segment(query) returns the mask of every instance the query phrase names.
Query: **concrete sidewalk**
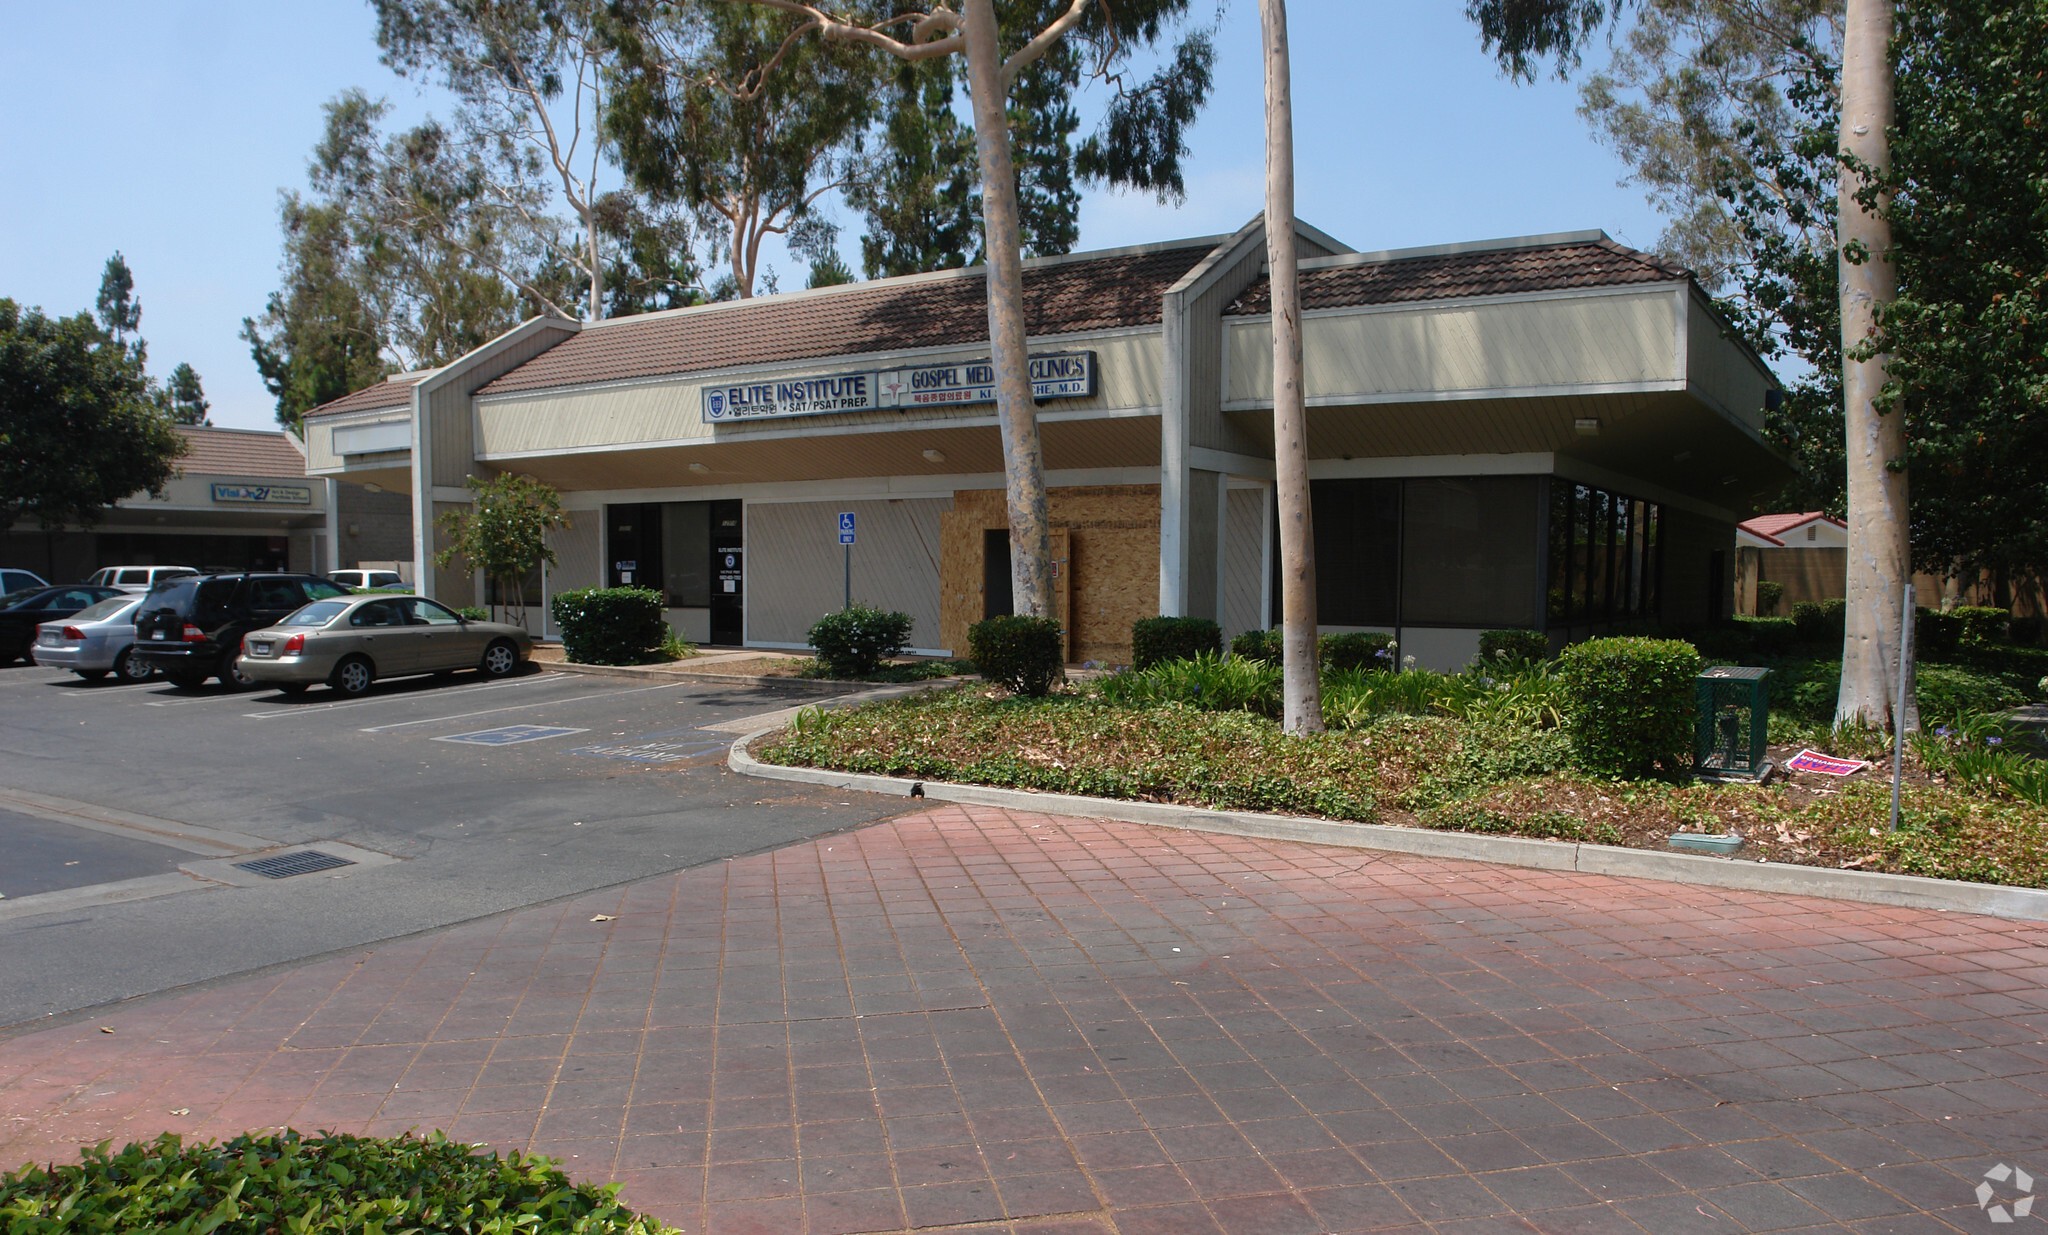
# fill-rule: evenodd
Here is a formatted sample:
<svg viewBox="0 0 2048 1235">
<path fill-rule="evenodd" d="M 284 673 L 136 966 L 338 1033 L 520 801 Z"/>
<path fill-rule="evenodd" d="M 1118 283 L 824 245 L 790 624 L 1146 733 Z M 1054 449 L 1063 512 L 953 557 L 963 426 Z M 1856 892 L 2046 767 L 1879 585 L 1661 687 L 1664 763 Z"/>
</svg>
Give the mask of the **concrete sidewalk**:
<svg viewBox="0 0 2048 1235">
<path fill-rule="evenodd" d="M 1018 1232 L 1139 1232 L 1983 1230 L 1990 1222 L 1974 1190 L 2000 1162 L 2048 1177 L 2048 927 L 2002 920 L 1343 850 L 974 808 L 942 807 L 838 836 L 440 932 L 292 971 L 149 999 L 94 1019 L 0 1041 L 0 1162 L 74 1157 L 80 1144 L 286 1125 L 379 1133 L 441 1127 L 457 1138 L 554 1154 L 579 1178 L 623 1180 L 625 1200 L 692 1232 L 883 1232 L 970 1224 Z M 1986 1205 L 2018 1200 L 2008 1174 Z"/>
</svg>

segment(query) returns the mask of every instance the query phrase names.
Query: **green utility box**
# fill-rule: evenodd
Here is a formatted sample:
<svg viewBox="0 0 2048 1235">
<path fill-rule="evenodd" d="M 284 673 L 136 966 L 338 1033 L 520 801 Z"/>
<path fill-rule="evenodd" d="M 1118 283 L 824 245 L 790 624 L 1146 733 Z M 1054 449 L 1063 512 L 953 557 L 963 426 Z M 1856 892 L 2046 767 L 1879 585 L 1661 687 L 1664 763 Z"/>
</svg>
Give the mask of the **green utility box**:
<svg viewBox="0 0 2048 1235">
<path fill-rule="evenodd" d="M 1720 666 L 1706 670 L 1697 677 L 1697 716 L 1695 774 L 1710 778 L 1753 779 L 1764 776 L 1768 731 L 1768 668 Z"/>
</svg>

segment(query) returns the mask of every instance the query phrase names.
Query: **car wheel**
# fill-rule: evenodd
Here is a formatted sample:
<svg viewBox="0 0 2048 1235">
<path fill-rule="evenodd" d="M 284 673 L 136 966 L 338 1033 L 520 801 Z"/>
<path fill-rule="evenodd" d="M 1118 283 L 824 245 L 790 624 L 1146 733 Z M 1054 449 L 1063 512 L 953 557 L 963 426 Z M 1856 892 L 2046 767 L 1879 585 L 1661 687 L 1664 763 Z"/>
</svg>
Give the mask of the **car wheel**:
<svg viewBox="0 0 2048 1235">
<path fill-rule="evenodd" d="M 108 670 L 75 670 L 76 675 L 87 682 L 98 682 L 108 676 Z"/>
<path fill-rule="evenodd" d="M 309 683 L 284 683 L 278 685 L 278 690 L 285 695 L 295 697 L 305 694 L 309 688 Z"/>
<path fill-rule="evenodd" d="M 196 689 L 202 686 L 210 675 L 204 674 L 193 674 L 188 672 L 170 671 L 165 675 L 173 685 L 178 688 L 188 690 Z"/>
<path fill-rule="evenodd" d="M 258 684 L 256 680 L 246 674 L 235 658 L 229 657 L 223 664 L 217 675 L 223 684 L 232 690 L 246 690 L 255 688 Z"/>
<path fill-rule="evenodd" d="M 155 669 L 132 656 L 133 648 L 123 649 L 113 664 L 113 673 L 123 682 L 136 683 L 148 680 L 154 675 Z"/>
<path fill-rule="evenodd" d="M 510 640 L 501 639 L 493 642 L 485 649 L 480 666 L 481 671 L 486 677 L 501 678 L 509 676 L 517 669 L 520 659 L 516 648 Z"/>
<path fill-rule="evenodd" d="M 362 657 L 352 657 L 337 665 L 329 680 L 329 686 L 339 693 L 351 696 L 359 696 L 368 691 L 375 680 L 375 671 L 370 662 Z"/>
</svg>

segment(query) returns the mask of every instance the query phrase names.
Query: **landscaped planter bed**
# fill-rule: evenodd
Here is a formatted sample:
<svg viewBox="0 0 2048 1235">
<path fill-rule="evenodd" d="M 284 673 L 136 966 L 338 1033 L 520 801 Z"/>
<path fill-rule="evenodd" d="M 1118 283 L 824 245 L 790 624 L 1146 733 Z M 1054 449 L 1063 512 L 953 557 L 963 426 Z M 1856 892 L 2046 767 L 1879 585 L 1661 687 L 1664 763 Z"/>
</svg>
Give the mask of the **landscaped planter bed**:
<svg viewBox="0 0 2048 1235">
<path fill-rule="evenodd" d="M 2048 887 L 2048 809 L 1954 784 L 1913 765 L 1899 832 L 1889 832 L 1889 782 L 1875 769 L 1844 780 L 1801 773 L 1761 785 L 1596 777 L 1572 768 L 1570 739 L 1560 731 L 1507 722 L 1387 715 L 1356 729 L 1293 738 L 1253 711 L 1208 712 L 1180 703 L 1112 703 L 1093 690 L 1033 700 L 970 688 L 801 717 L 796 725 L 755 745 L 754 756 L 767 763 L 1045 792 L 1667 850 L 1674 831 L 1742 834 L 1741 859 L 1918 875 L 2029 887 Z"/>
</svg>

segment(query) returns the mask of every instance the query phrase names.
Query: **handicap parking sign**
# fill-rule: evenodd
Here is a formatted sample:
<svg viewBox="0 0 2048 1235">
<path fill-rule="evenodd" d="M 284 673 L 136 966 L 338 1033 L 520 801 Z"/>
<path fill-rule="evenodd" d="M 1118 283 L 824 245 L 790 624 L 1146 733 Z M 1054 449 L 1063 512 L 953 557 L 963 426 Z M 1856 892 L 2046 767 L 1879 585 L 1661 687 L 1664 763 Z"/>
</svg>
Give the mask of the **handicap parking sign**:
<svg viewBox="0 0 2048 1235">
<path fill-rule="evenodd" d="M 839 527 L 839 542 L 843 545 L 850 545 L 855 543 L 855 514 L 851 512 L 842 512 L 838 515 Z"/>
</svg>

